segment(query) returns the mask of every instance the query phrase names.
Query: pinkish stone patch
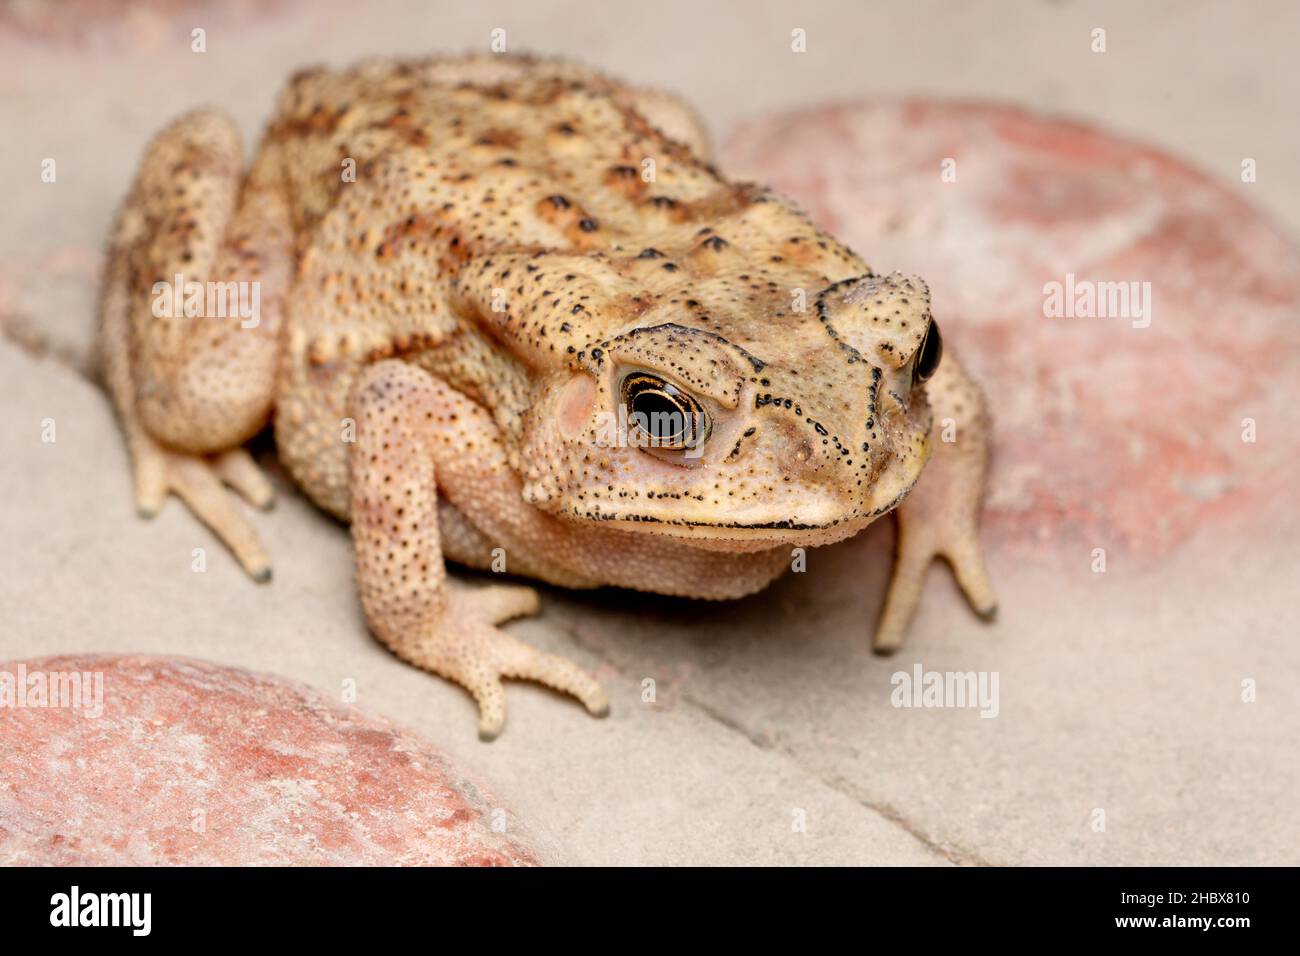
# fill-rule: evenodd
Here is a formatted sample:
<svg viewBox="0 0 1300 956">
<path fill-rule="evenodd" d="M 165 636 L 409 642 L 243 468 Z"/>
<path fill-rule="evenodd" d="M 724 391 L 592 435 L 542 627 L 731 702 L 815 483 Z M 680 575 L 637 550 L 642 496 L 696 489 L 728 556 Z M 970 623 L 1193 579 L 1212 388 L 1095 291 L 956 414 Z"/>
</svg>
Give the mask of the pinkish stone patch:
<svg viewBox="0 0 1300 956">
<path fill-rule="evenodd" d="M 239 865 L 536 865 L 539 859 L 513 815 L 427 743 L 383 721 L 366 717 L 303 685 L 278 678 L 191 659 L 86 655 L 48 658 L 0 666 L 0 864 Z M 81 679 L 79 706 L 53 706 L 61 681 L 73 674 L 94 675 Z M 62 685 L 64 703 L 74 703 L 71 682 Z"/>
<path fill-rule="evenodd" d="M 930 283 L 944 336 L 985 384 L 996 419 L 995 461 L 986 523 L 996 542 L 1026 545 L 1053 541 L 1161 556 L 1200 531 L 1266 517 L 1270 506 L 1294 495 L 1300 432 L 1300 249 L 1248 201 L 1251 186 L 1234 180 L 1236 168 L 1210 178 L 1167 154 L 1082 125 L 991 104 L 884 100 L 829 107 L 747 124 L 732 136 L 722 154 L 727 172 L 765 180 L 799 201 L 818 222 L 852 246 L 877 269 L 917 272 Z M 1078 282 L 1150 282 L 1150 325 L 1137 317 L 1047 318 L 1044 285 L 1065 282 L 1068 273 Z M 1243 442 L 1243 419 L 1255 421 L 1256 442 Z"/>
</svg>

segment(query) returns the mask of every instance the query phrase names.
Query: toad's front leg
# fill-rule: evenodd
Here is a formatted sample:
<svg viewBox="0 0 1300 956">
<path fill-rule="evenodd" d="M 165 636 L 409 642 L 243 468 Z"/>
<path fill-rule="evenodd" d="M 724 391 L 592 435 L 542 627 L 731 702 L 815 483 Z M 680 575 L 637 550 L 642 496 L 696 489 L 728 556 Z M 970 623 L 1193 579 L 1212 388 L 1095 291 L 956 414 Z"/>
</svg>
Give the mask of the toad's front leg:
<svg viewBox="0 0 1300 956">
<path fill-rule="evenodd" d="M 894 568 L 882 614 L 874 636 L 873 649 L 880 654 L 892 653 L 900 646 L 921 596 L 926 572 L 935 557 L 946 557 L 973 610 L 987 620 L 995 616 L 997 601 L 985 567 L 978 536 L 979 515 L 984 495 L 992 424 L 981 389 L 954 358 L 946 355 L 926 390 L 935 417 L 931 433 L 932 455 L 913 489 L 897 509 L 897 542 Z"/>
<path fill-rule="evenodd" d="M 509 619 L 538 612 L 538 596 L 531 587 L 511 585 L 470 586 L 450 580 L 445 570 L 439 529 L 438 488 L 458 483 L 459 497 L 495 498 L 507 494 L 511 477 L 490 419 L 479 407 L 423 370 L 399 361 L 384 361 L 369 367 L 359 380 L 352 400 L 358 435 L 350 457 L 351 517 L 360 597 L 370 628 L 400 658 L 459 683 L 470 691 L 480 707 L 479 737 L 489 741 L 500 733 L 506 716 L 502 678 L 532 679 L 578 698 L 590 712 L 600 717 L 608 711 L 607 697 L 597 682 L 573 663 L 530 647 L 496 627 Z"/>
</svg>

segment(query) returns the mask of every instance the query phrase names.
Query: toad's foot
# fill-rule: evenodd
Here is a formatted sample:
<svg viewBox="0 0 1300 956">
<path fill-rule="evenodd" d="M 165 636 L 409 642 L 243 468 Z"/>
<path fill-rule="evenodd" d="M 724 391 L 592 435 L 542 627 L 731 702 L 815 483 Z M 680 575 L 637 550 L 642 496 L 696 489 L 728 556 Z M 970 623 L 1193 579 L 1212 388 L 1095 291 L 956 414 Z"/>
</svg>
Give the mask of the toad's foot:
<svg viewBox="0 0 1300 956">
<path fill-rule="evenodd" d="M 981 554 L 974 515 L 950 513 L 947 520 L 940 522 L 917 520 L 916 510 L 904 506 L 899 509 L 895 564 L 883 611 L 873 639 L 873 650 L 880 654 L 891 654 L 899 648 L 922 595 L 925 576 L 930 564 L 939 556 L 947 559 L 961 588 L 975 612 L 986 621 L 996 616 L 997 600 Z"/>
<path fill-rule="evenodd" d="M 271 485 L 247 451 L 240 447 L 211 456 L 192 455 L 167 450 L 141 431 L 131 436 L 137 511 L 144 517 L 151 518 L 160 510 L 167 495 L 173 492 L 184 501 L 194 515 L 210 528 L 232 552 L 246 572 L 257 582 L 269 582 L 272 572 L 270 561 L 251 524 L 234 503 L 225 483 L 258 508 L 267 509 L 274 503 Z"/>
<path fill-rule="evenodd" d="M 888 655 L 899 648 L 920 600 L 927 568 L 937 556 L 948 559 L 959 585 L 977 614 L 988 621 L 995 616 L 997 603 L 979 544 L 978 520 L 984 491 L 991 426 L 980 390 L 953 358 L 947 356 L 928 388 L 934 419 L 930 440 L 934 443 L 932 456 L 910 494 L 897 509 L 898 531 L 894 571 L 873 641 L 873 651 Z"/>
<path fill-rule="evenodd" d="M 435 622 L 425 622 L 414 634 L 392 641 L 393 650 L 404 660 L 465 686 L 479 707 L 479 738 L 487 742 L 496 738 L 504 727 L 506 713 L 503 678 L 533 680 L 578 699 L 591 714 L 602 718 L 610 710 L 605 692 L 595 679 L 567 659 L 532 648 L 495 626 L 517 617 L 534 615 L 540 610 L 537 592 L 530 587 L 511 585 L 470 586 L 447 580 L 445 613 Z"/>
</svg>

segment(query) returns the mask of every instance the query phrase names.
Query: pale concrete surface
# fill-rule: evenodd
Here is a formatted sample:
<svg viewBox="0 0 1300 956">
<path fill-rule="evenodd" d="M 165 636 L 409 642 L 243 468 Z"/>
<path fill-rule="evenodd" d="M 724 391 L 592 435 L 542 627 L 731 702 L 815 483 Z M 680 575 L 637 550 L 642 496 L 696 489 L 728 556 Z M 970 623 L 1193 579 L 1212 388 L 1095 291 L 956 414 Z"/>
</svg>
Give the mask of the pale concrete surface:
<svg viewBox="0 0 1300 956">
<path fill-rule="evenodd" d="M 810 555 L 809 570 L 744 603 L 712 606 L 618 593 L 571 595 L 548 589 L 544 617 L 512 626 L 523 639 L 573 656 L 605 680 L 615 711 L 605 722 L 534 686 L 510 686 L 508 731 L 492 746 L 476 742 L 472 704 L 461 690 L 398 663 L 366 635 L 352 587 L 348 535 L 282 483 L 278 510 L 255 518 L 277 564 L 274 584 L 255 588 L 175 500 L 153 524 L 135 519 L 125 453 L 107 402 L 86 380 L 101 241 L 147 138 L 172 115 L 206 101 L 231 110 L 252 142 L 289 70 L 310 62 L 485 47 L 490 29 L 506 26 L 512 47 L 579 56 L 627 76 L 687 93 L 721 134 L 741 117 L 879 91 L 991 96 L 1080 115 L 1170 148 L 1228 179 L 1246 155 L 1259 161 L 1258 202 L 1300 233 L 1300 152 L 1292 111 L 1299 76 L 1289 48 L 1300 21 L 1293 5 L 1033 4 L 1008 15 L 995 5 L 897 3 L 862 16 L 860 4 L 424 4 L 275 4 L 267 14 L 148 3 L 115 26 L 84 8 L 76 19 L 23 5 L 0 20 L 1 170 L 9 191 L 0 243 L 0 322 L 17 345 L 0 343 L 0 428 L 7 461 L 0 473 L 0 660 L 77 651 L 144 651 L 193 655 L 289 675 L 328 690 L 355 679 L 361 705 L 405 722 L 491 781 L 560 861 L 635 863 L 1299 863 L 1300 697 L 1293 603 L 1298 525 L 1294 495 L 1226 535 L 1203 535 L 1158 566 L 1099 577 L 1062 554 L 993 553 L 1003 615 L 992 628 L 974 621 L 938 572 L 909 643 L 894 660 L 872 658 L 865 639 L 885 582 L 891 527 Z M 921 660 L 929 670 L 999 670 L 1002 713 L 989 721 L 968 710 L 897 710 L 890 705 L 890 675 Z M 1091 27 L 1106 27 L 1110 52 L 1097 58 L 1085 51 Z M 188 52 L 191 27 L 206 26 L 209 53 Z M 792 28 L 808 30 L 809 54 L 788 53 Z M 57 158 L 58 184 L 39 182 L 39 162 Z M 1242 679 L 1259 680 L 1258 703 L 1240 702 Z M 190 571 L 194 547 L 207 548 L 207 572 Z M 657 703 L 642 703 L 644 679 L 656 680 Z M 41 442 L 45 418 L 55 420 L 57 441 Z M 1106 833 L 1091 829 L 1097 808 L 1107 811 Z"/>
</svg>

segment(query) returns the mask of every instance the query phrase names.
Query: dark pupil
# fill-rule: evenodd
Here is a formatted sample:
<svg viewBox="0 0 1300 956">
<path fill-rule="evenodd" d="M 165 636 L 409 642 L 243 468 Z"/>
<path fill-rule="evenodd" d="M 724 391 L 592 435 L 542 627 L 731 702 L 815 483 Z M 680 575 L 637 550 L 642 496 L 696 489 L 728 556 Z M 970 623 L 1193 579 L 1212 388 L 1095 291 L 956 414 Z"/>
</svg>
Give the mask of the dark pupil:
<svg viewBox="0 0 1300 956">
<path fill-rule="evenodd" d="M 932 321 L 928 328 L 915 365 L 915 376 L 916 380 L 923 382 L 933 376 L 939 365 L 942 354 L 942 342 L 937 324 Z"/>
<path fill-rule="evenodd" d="M 667 443 L 679 441 L 689 432 L 689 414 L 677 400 L 661 391 L 648 389 L 639 391 L 631 397 L 630 412 L 644 416 L 643 426 L 653 440 Z"/>
</svg>

